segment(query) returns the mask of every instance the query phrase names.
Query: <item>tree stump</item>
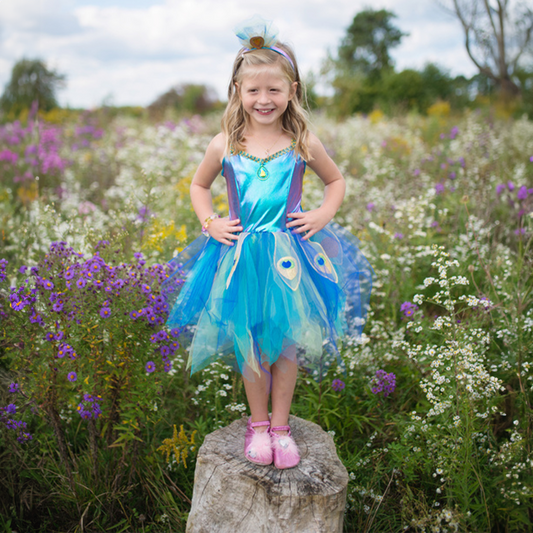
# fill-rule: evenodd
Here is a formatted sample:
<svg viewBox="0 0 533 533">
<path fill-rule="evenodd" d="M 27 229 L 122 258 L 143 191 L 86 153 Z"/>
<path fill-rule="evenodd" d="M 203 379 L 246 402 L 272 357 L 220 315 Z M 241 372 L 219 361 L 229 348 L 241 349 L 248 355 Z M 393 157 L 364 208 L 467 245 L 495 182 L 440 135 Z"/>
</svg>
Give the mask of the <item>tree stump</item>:
<svg viewBox="0 0 533 533">
<path fill-rule="evenodd" d="M 300 464 L 293 469 L 277 470 L 274 465 L 266 466 L 255 465 L 244 458 L 244 440 L 246 419 L 237 420 L 231 424 L 208 435 L 199 451 L 196 467 L 192 506 L 187 525 L 186 533 L 335 533 L 342 532 L 348 480 L 347 471 L 337 456 L 333 439 L 317 425 L 291 415 L 289 423 L 301 454 Z"/>
</svg>

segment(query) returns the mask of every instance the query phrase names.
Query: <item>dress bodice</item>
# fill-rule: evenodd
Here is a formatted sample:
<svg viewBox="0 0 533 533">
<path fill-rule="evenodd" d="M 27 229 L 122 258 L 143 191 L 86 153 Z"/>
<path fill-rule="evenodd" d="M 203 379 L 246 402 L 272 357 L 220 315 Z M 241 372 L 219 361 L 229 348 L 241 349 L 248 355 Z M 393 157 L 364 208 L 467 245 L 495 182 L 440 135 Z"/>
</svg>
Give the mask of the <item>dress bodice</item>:
<svg viewBox="0 0 533 533">
<path fill-rule="evenodd" d="M 306 164 L 300 156 L 294 157 L 294 142 L 290 147 L 275 153 L 267 158 L 261 159 L 243 152 L 239 152 L 224 159 L 222 173 L 226 180 L 227 185 L 230 219 L 239 218 L 245 232 L 271 232 L 286 230 L 287 214 L 301 211 L 302 182 Z"/>
</svg>

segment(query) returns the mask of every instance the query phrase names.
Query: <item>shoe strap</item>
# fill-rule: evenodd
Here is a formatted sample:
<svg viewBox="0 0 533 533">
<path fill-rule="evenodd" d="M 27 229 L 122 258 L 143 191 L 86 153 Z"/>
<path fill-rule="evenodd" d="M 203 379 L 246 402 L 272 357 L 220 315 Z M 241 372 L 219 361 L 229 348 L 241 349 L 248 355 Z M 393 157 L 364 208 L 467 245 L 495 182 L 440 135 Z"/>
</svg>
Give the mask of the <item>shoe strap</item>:
<svg viewBox="0 0 533 533">
<path fill-rule="evenodd" d="M 265 426 L 269 426 L 270 425 L 270 421 L 260 421 L 258 422 L 251 422 L 251 424 L 250 424 L 252 428 Z"/>
<path fill-rule="evenodd" d="M 271 427 L 271 432 L 280 431 L 288 431 L 290 435 L 290 426 L 286 425 L 287 426 L 281 426 Z"/>
</svg>

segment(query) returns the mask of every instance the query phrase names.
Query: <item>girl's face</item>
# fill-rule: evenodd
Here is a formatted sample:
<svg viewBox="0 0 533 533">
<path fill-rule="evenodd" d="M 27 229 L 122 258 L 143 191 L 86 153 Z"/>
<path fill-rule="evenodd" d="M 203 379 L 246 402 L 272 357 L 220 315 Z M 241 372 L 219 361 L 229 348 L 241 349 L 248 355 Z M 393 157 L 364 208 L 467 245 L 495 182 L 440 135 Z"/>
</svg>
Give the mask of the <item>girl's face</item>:
<svg viewBox="0 0 533 533">
<path fill-rule="evenodd" d="M 242 83 L 235 84 L 244 108 L 251 121 L 253 127 L 269 126 L 278 124 L 290 101 L 295 95 L 297 87 L 297 81 L 291 84 L 284 75 L 280 67 L 274 65 L 271 66 L 247 67 L 243 74 Z"/>
</svg>

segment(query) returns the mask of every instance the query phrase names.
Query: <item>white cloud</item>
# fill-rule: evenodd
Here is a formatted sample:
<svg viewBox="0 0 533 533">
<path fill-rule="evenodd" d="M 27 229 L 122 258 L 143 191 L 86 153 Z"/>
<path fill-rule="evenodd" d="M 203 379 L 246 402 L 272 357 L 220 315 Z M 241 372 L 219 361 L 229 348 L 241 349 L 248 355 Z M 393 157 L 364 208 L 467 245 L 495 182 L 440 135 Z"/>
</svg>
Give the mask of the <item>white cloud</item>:
<svg viewBox="0 0 533 533">
<path fill-rule="evenodd" d="M 67 75 L 67 88 L 60 93 L 60 102 L 75 106 L 95 106 L 111 93 L 116 104 L 147 104 L 174 84 L 182 82 L 197 82 L 211 84 L 224 97 L 233 59 L 240 46 L 231 29 L 238 23 L 256 13 L 275 20 L 282 38 L 295 46 L 302 72 L 318 70 L 328 48 L 334 51 L 355 14 L 369 4 L 364 0 L 271 0 L 267 3 L 256 0 L 173 0 L 124 2 L 120 0 L 3 0 L 0 6 L 0 44 L 3 52 L 0 61 L 0 84 L 6 84 L 13 63 L 22 57 L 42 57 L 51 66 Z M 426 61 L 433 61 L 450 68 L 453 74 L 474 72 L 463 49 L 459 25 L 430 0 L 380 0 L 373 5 L 374 9 L 385 8 L 397 13 L 396 25 L 410 34 L 393 53 L 398 68 L 421 67 Z"/>
</svg>

